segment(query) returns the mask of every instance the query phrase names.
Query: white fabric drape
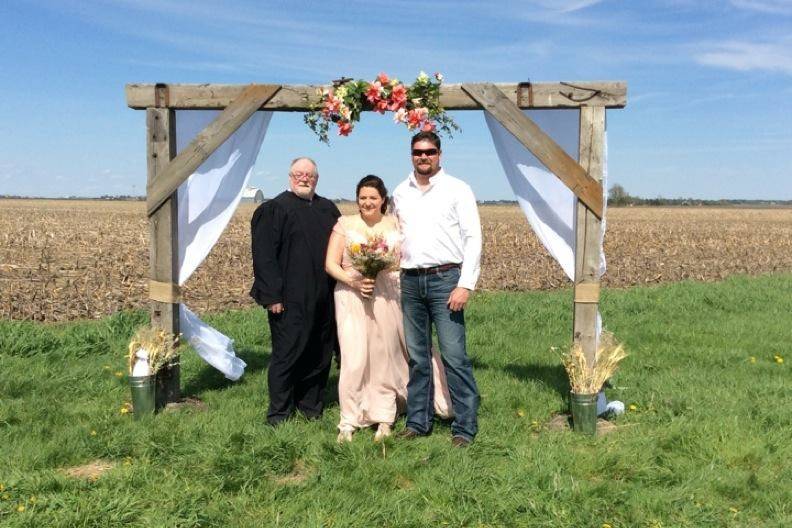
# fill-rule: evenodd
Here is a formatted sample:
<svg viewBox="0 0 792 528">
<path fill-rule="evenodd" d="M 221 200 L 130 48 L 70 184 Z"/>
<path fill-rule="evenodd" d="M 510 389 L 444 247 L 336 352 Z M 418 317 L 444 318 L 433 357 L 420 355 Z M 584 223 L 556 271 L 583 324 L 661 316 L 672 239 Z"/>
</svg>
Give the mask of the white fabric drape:
<svg viewBox="0 0 792 528">
<path fill-rule="evenodd" d="M 575 239 L 576 199 L 573 193 L 554 175 L 523 145 L 494 118 L 485 111 L 485 117 L 498 155 L 511 187 L 531 226 L 546 249 L 558 262 L 570 280 L 574 280 L 575 259 L 574 255 Z M 578 160 L 579 148 L 579 111 L 569 110 L 535 110 L 525 112 L 533 121 L 574 159 Z M 603 175 L 603 203 L 606 199 L 605 190 L 607 186 L 607 135 L 604 140 Z M 605 271 L 604 252 L 600 250 L 600 277 Z M 605 223 L 603 218 L 602 233 L 604 237 Z M 601 249 L 603 239 L 599 241 Z"/>
<path fill-rule="evenodd" d="M 179 285 L 183 284 L 206 257 L 225 229 L 241 199 L 242 193 L 249 181 L 251 173 L 271 118 L 272 112 L 256 112 L 197 169 L 187 180 L 180 185 L 177 192 L 178 210 L 178 243 Z M 222 372 L 229 379 L 236 380 L 243 374 L 246 363 L 235 355 L 232 340 L 204 322 L 185 305 L 180 304 L 180 323 L 182 338 L 191 344 L 205 361 Z M 188 110 L 176 112 L 176 135 L 177 153 L 186 147 L 220 112 Z"/>
</svg>

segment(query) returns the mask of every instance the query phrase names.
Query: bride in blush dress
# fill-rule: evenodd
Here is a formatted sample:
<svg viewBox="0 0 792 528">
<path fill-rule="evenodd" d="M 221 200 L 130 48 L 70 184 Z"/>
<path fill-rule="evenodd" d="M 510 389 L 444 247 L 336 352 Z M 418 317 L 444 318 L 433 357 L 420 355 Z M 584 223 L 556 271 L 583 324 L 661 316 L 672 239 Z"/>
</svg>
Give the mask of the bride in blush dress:
<svg viewBox="0 0 792 528">
<path fill-rule="evenodd" d="M 377 425 L 377 431 L 374 438 L 377 442 L 390 435 L 392 426 L 399 412 L 405 408 L 408 377 L 408 356 L 404 337 L 400 299 L 399 262 L 378 274 L 375 280 L 365 278 L 353 268 L 348 249 L 350 244 L 364 242 L 372 235 L 381 235 L 397 255 L 401 236 L 396 218 L 386 213 L 388 202 L 387 191 L 380 177 L 368 175 L 358 183 L 356 191 L 359 213 L 340 217 L 330 237 L 325 265 L 327 272 L 336 279 L 335 298 L 336 319 L 341 356 L 339 386 L 338 390 L 340 410 L 338 442 L 349 442 L 357 429 Z M 442 417 L 449 417 L 453 414 L 444 369 L 438 353 L 433 350 L 433 363 L 435 395 L 435 413 Z"/>
</svg>

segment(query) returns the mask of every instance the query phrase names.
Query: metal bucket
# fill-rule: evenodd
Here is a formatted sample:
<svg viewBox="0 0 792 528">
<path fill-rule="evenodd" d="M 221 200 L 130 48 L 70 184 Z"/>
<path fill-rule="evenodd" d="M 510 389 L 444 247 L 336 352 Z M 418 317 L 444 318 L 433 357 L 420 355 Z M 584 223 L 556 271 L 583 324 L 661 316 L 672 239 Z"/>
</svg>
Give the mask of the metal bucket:
<svg viewBox="0 0 792 528">
<path fill-rule="evenodd" d="M 597 423 L 597 394 L 580 394 L 570 393 L 570 409 L 572 416 L 573 428 L 575 432 L 591 435 L 596 435 Z"/>
<path fill-rule="evenodd" d="M 143 416 L 153 414 L 155 410 L 155 376 L 151 375 L 149 376 L 129 376 L 129 382 L 132 396 L 133 410 L 136 420 Z"/>
</svg>

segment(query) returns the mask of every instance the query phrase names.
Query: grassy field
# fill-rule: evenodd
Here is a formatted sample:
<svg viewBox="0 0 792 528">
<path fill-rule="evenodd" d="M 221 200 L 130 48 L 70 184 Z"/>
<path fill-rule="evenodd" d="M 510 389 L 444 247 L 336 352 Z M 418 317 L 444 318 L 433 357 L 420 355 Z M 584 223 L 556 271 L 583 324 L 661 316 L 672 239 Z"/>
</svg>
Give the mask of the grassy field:
<svg viewBox="0 0 792 528">
<path fill-rule="evenodd" d="M 183 390 L 204 400 L 207 410 L 183 409 L 138 422 L 120 411 L 129 397 L 123 373 L 125 344 L 135 327 L 147 319 L 141 312 L 124 312 L 102 320 L 53 325 L 0 321 L 0 443 L 0 526 L 415 526 L 560 526 L 565 527 L 792 526 L 792 396 L 789 371 L 791 333 L 792 274 L 732 278 L 720 283 L 685 283 L 605 291 L 602 306 L 605 325 L 624 341 L 630 353 L 609 394 L 635 408 L 616 420 L 617 431 L 592 439 L 544 427 L 553 414 L 565 409 L 566 378 L 550 346 L 565 346 L 570 328 L 570 291 L 476 294 L 468 312 L 469 342 L 482 395 L 479 438 L 468 450 L 451 449 L 448 424 L 438 423 L 431 438 L 374 445 L 372 431 L 361 432 L 349 446 L 334 443 L 338 407 L 332 400 L 322 421 L 295 420 L 276 430 L 264 426 L 267 344 L 265 317 L 256 309 L 217 314 L 206 319 L 236 339 L 238 352 L 250 365 L 244 379 L 232 384 L 187 351 L 183 363 Z M 95 462 L 113 466 L 96 479 L 68 478 L 63 469 Z"/>
</svg>

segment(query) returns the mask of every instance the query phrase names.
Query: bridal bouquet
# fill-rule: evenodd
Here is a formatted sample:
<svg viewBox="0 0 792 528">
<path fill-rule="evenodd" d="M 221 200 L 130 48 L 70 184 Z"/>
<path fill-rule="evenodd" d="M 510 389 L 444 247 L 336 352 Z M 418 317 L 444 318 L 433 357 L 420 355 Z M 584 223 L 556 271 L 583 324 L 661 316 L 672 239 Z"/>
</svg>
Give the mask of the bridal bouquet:
<svg viewBox="0 0 792 528">
<path fill-rule="evenodd" d="M 348 247 L 348 251 L 354 268 L 358 271 L 366 278 L 375 279 L 379 272 L 393 265 L 397 260 L 397 256 L 392 248 L 381 234 L 374 234 L 366 238 L 364 242 L 352 242 Z"/>
</svg>

